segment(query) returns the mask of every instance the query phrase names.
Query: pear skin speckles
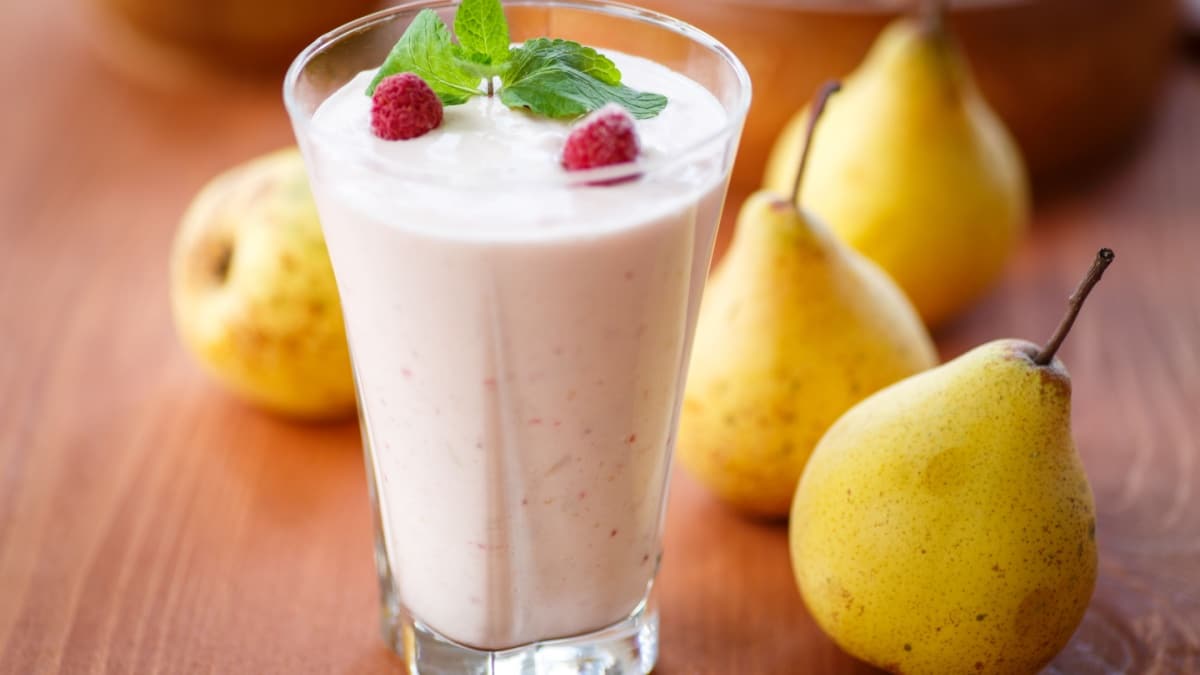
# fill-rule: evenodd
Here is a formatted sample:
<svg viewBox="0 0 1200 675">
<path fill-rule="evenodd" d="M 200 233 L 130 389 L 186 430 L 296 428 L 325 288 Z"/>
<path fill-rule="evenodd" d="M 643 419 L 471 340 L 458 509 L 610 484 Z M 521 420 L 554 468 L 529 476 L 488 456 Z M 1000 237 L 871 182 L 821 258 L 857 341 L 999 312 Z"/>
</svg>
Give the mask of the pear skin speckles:
<svg viewBox="0 0 1200 675">
<path fill-rule="evenodd" d="M 278 413 L 305 419 L 339 419 L 355 414 L 355 391 L 337 288 L 301 157 L 295 147 L 260 157 L 221 174 L 200 191 L 182 218 L 171 253 L 171 300 L 175 324 L 183 342 L 212 375 L 242 397 Z"/>
<path fill-rule="evenodd" d="M 934 365 L 937 357 L 930 338 L 906 298 L 878 267 L 842 245 L 821 225 L 777 195 L 761 191 L 750 198 L 741 212 L 737 234 L 726 258 L 714 272 L 701 306 L 681 419 L 677 454 L 683 466 L 725 503 L 755 516 L 778 517 L 786 515 L 807 458 L 825 430 L 855 402 L 884 386 Z"/>
<path fill-rule="evenodd" d="M 947 364 L 884 389 L 855 406 L 833 425 L 814 451 L 797 490 L 791 513 L 790 538 L 793 566 L 805 602 L 817 622 L 849 653 L 895 673 L 1029 673 L 1038 671 L 1065 645 L 1085 612 L 1096 580 L 1095 512 L 1091 492 L 1070 435 L 1070 386 L 1061 362 L 1039 368 L 1023 353 L 1028 343 L 1003 339 L 980 347 Z M 846 597 L 865 611 L 847 611 Z"/>
</svg>

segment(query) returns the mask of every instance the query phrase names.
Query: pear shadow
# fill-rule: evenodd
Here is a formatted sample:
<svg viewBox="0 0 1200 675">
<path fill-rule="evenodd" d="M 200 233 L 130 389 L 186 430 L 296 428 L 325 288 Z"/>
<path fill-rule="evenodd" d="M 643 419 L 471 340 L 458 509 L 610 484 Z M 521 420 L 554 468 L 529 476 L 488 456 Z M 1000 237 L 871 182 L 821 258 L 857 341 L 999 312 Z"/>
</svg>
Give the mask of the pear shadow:
<svg viewBox="0 0 1200 675">
<path fill-rule="evenodd" d="M 836 672 L 866 673 L 875 671 L 842 653 L 819 629 L 803 605 L 790 564 L 786 519 L 751 519 L 715 499 L 700 484 L 677 468 L 673 472 L 662 570 L 656 583 L 661 615 L 661 646 L 658 673 L 805 673 L 804 665 L 835 666 Z"/>
<path fill-rule="evenodd" d="M 1093 600 L 1071 640 L 1044 671 L 1044 675 L 1108 675 L 1112 673 L 1137 673 L 1146 672 L 1147 665 L 1145 650 L 1128 627 L 1121 623 L 1116 613 L 1101 602 Z"/>
<path fill-rule="evenodd" d="M 281 522 L 302 521 L 324 507 L 325 502 L 340 497 L 346 486 L 351 485 L 360 493 L 364 504 L 367 496 L 361 449 L 361 438 L 357 421 L 325 422 L 293 421 L 258 410 L 240 401 L 231 400 L 213 404 L 222 409 L 220 416 L 233 432 L 225 435 L 237 440 L 218 449 L 226 476 L 241 482 L 255 494 L 255 513 Z"/>
</svg>

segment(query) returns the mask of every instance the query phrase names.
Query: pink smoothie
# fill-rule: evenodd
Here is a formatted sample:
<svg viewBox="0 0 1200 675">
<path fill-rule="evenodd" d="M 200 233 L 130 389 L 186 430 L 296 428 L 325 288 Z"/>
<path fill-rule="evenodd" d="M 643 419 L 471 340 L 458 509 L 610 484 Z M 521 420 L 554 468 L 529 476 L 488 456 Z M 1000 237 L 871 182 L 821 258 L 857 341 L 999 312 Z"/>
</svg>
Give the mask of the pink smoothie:
<svg viewBox="0 0 1200 675">
<path fill-rule="evenodd" d="M 330 175 L 312 178 L 342 299 L 369 439 L 388 562 L 405 609 L 430 628 L 459 643 L 493 650 L 600 629 L 626 618 L 645 597 L 657 566 L 668 468 L 690 339 L 725 189 L 723 157 L 708 151 L 666 170 L 620 185 L 565 187 L 557 159 L 570 125 L 514 111 L 485 96 L 446 110 L 443 127 L 413 141 L 385 142 L 370 136 L 365 72 L 324 103 L 313 118 L 315 140 L 305 148 Z M 658 118 L 637 122 L 647 162 L 673 157 L 718 132 L 726 122 L 723 108 L 704 87 L 653 62 L 612 53 L 630 86 L 666 94 L 671 102 Z"/>
</svg>

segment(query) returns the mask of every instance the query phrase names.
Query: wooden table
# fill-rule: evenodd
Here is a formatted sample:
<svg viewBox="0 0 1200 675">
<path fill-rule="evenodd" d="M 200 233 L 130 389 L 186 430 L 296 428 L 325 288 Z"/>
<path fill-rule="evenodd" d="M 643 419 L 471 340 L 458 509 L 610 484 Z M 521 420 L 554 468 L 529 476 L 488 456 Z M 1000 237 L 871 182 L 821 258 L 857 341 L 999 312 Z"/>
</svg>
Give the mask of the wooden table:
<svg viewBox="0 0 1200 675">
<path fill-rule="evenodd" d="M 385 673 L 399 668 L 378 637 L 367 498 L 355 426 L 296 426 L 250 410 L 223 394 L 193 366 L 173 334 L 167 303 L 166 254 L 181 209 L 206 178 L 232 163 L 291 141 L 276 85 L 148 84 L 99 60 L 88 44 L 88 26 L 61 0 L 13 4 L 0 29 L 0 312 L 0 673 Z M 1066 294 L 1099 245 L 1115 247 L 1119 259 L 1081 318 L 1063 354 L 1075 377 L 1075 433 L 1097 496 L 1102 557 L 1098 590 L 1079 634 L 1053 667 L 1063 673 L 1200 673 L 1200 300 L 1200 68 L 1180 64 L 1153 127 L 1118 167 L 1041 206 L 1036 229 L 996 293 L 937 337 L 947 358 L 989 338 L 1014 335 L 1042 339 L 1056 323 Z M 784 527 L 746 522 L 723 510 L 686 476 L 675 475 L 661 583 L 663 673 L 803 673 L 870 672 L 835 648 L 807 616 L 790 576 Z"/>
</svg>

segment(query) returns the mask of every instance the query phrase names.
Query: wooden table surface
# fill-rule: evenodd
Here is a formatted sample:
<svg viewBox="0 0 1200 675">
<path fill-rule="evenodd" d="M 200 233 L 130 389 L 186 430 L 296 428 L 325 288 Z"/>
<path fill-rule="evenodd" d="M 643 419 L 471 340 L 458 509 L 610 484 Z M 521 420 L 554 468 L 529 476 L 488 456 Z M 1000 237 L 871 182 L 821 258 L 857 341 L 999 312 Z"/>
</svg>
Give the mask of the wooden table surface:
<svg viewBox="0 0 1200 675">
<path fill-rule="evenodd" d="M 210 175 L 235 162 L 291 141 L 276 86 L 148 82 L 97 58 L 86 21 L 63 0 L 9 4 L 0 33 L 0 360 L 0 673 L 385 673 L 400 668 L 379 639 L 366 488 L 355 426 L 295 426 L 251 410 L 224 395 L 192 364 L 172 332 L 167 299 L 166 259 L 174 227 L 188 198 Z M 1064 673 L 1200 673 L 1200 209 L 1200 69 L 1181 62 L 1165 93 L 1163 107 L 1138 147 L 1113 169 L 1041 205 L 1034 232 L 995 294 L 937 337 L 947 358 L 994 336 L 1044 337 L 1056 322 L 1068 291 L 1099 245 L 1115 247 L 1118 260 L 1084 312 L 1062 354 L 1075 376 L 1075 435 L 1097 496 L 1102 572 L 1083 628 L 1051 669 Z M 661 673 L 870 673 L 837 649 L 808 618 L 791 579 L 784 527 L 743 521 L 722 509 L 685 475 L 675 475 L 659 594 L 663 614 Z"/>
</svg>

